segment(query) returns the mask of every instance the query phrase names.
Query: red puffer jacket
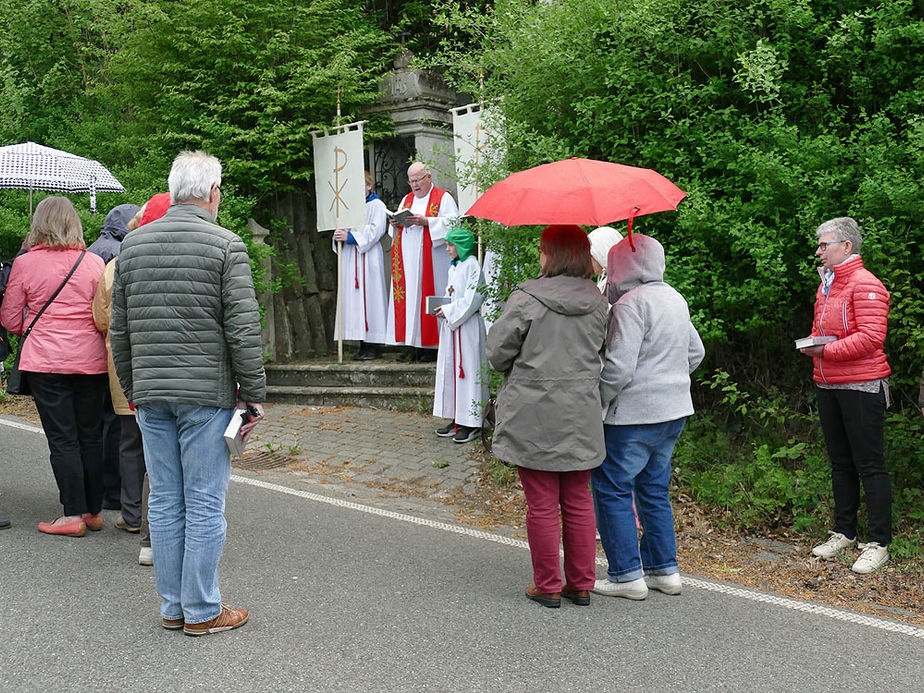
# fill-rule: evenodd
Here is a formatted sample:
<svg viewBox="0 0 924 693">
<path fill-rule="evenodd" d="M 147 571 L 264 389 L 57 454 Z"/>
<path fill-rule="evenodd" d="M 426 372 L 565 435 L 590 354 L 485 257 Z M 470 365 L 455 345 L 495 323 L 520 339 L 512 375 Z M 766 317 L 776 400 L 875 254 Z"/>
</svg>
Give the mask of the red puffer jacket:
<svg viewBox="0 0 924 693">
<path fill-rule="evenodd" d="M 827 296 L 823 294 L 821 285 L 817 291 L 812 336 L 831 335 L 838 337 L 837 341 L 825 345 L 822 358 L 814 358 L 814 381 L 822 383 L 856 383 L 887 377 L 891 372 L 883 348 L 886 336 L 890 299 L 889 294 L 881 282 L 863 266 L 862 258 L 857 257 L 847 260 L 834 268 L 834 277 Z"/>
</svg>

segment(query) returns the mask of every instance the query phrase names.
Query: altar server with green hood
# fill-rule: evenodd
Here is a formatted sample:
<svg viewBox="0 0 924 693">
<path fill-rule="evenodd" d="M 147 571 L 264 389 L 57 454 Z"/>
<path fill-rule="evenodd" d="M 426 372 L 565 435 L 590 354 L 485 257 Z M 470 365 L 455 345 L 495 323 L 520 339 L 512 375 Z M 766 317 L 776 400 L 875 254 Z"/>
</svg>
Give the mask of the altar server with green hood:
<svg viewBox="0 0 924 693">
<path fill-rule="evenodd" d="M 433 416 L 450 419 L 449 423 L 435 431 L 439 437 L 452 437 L 455 443 L 464 443 L 477 439 L 480 435 L 484 405 L 488 398 L 488 376 L 485 346 L 485 328 L 480 311 L 484 298 L 484 277 L 475 252 L 475 238 L 471 232 L 458 225 L 446 233 L 446 246 L 451 259 L 447 283 L 447 297 L 451 300 L 434 311 L 439 320 L 439 339 Z"/>
</svg>

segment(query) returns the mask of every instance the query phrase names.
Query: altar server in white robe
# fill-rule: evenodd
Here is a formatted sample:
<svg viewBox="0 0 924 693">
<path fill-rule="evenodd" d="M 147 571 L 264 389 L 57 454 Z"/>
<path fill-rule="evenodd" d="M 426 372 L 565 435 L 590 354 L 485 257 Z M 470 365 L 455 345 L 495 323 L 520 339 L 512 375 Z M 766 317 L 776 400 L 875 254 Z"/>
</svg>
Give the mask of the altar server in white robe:
<svg viewBox="0 0 924 693">
<path fill-rule="evenodd" d="M 381 356 L 380 345 L 384 344 L 386 333 L 386 312 L 387 292 L 384 269 L 384 256 L 381 239 L 388 229 L 385 203 L 372 191 L 374 182 L 368 170 L 365 174 L 366 190 L 366 225 L 362 227 L 334 230 L 333 245 L 335 252 L 338 240 L 344 243 L 341 255 L 341 280 L 343 339 L 360 341 L 359 349 L 353 356 L 353 360 L 371 360 Z M 335 335 L 339 334 L 339 321 L 335 325 Z"/>
<path fill-rule="evenodd" d="M 484 298 L 484 277 L 475 252 L 475 239 L 472 233 L 459 226 L 446 233 L 446 248 L 452 260 L 448 273 L 446 294 L 452 301 L 437 309 L 435 314 L 439 319 L 439 339 L 433 416 L 452 419 L 449 423 L 435 431 L 440 437 L 453 437 L 454 443 L 465 443 L 480 437 L 484 404 L 488 398 L 488 373 L 485 346 L 485 330 L 480 311 Z"/>
<path fill-rule="evenodd" d="M 412 350 L 399 356 L 398 361 L 412 360 L 429 361 L 435 360 L 439 334 L 436 318 L 426 312 L 426 296 L 444 295 L 450 260 L 445 250 L 445 237 L 458 215 L 456 203 L 449 193 L 433 186 L 431 173 L 426 165 L 416 161 L 408 170 L 408 182 L 412 190 L 403 200 L 399 209 L 409 209 L 412 215 L 411 223 L 403 227 L 392 222 L 391 283 L 390 296 L 387 307 L 387 344 L 407 344 Z"/>
</svg>

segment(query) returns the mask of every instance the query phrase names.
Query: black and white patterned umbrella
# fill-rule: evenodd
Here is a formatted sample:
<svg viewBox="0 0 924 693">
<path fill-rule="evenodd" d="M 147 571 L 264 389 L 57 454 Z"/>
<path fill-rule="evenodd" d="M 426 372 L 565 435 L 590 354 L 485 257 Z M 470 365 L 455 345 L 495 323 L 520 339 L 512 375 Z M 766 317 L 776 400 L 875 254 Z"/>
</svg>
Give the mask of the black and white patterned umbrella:
<svg viewBox="0 0 924 693">
<path fill-rule="evenodd" d="M 91 213 L 96 214 L 96 192 L 124 192 L 124 188 L 114 176 L 99 162 L 31 142 L 0 147 L 0 188 L 55 191 L 71 193 L 89 193 Z"/>
</svg>

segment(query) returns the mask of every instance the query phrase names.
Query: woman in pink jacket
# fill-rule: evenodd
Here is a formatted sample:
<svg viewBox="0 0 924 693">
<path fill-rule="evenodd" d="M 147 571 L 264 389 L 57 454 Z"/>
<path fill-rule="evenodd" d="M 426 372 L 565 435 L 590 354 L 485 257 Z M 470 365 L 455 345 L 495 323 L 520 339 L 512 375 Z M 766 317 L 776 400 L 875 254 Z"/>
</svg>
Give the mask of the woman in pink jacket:
<svg viewBox="0 0 924 693">
<path fill-rule="evenodd" d="M 108 381 L 105 341 L 93 322 L 91 303 L 104 268 L 99 256 L 86 252 L 80 220 L 70 201 L 63 197 L 47 197 L 36 208 L 27 242 L 30 251 L 15 260 L 0 311 L 0 322 L 11 333 L 22 335 L 80 258 L 80 262 L 63 288 L 40 316 L 22 346 L 19 369 L 26 374 L 48 442 L 52 466 L 65 514 L 52 522 L 39 522 L 39 530 L 48 534 L 82 536 L 87 529 L 102 529 L 101 507 L 103 489 L 102 468 L 101 414 Z"/>
<path fill-rule="evenodd" d="M 891 372 L 883 348 L 886 336 L 890 297 L 882 283 L 864 267 L 859 254 L 862 240 L 857 222 L 848 216 L 827 221 L 817 228 L 818 246 L 816 252 L 822 263 L 819 272 L 822 281 L 817 291 L 812 336 L 834 340 L 803 349 L 803 353 L 813 357 L 819 415 L 832 468 L 832 483 L 835 508 L 834 527 L 828 540 L 812 549 L 813 555 L 827 559 L 857 545 L 857 516 L 862 482 L 868 514 L 867 533 L 868 542 L 859 546 L 862 552 L 851 568 L 855 573 L 873 572 L 889 559 L 888 545 L 891 539 L 891 486 L 884 460 L 884 415 L 889 399 L 888 376 Z"/>
</svg>

